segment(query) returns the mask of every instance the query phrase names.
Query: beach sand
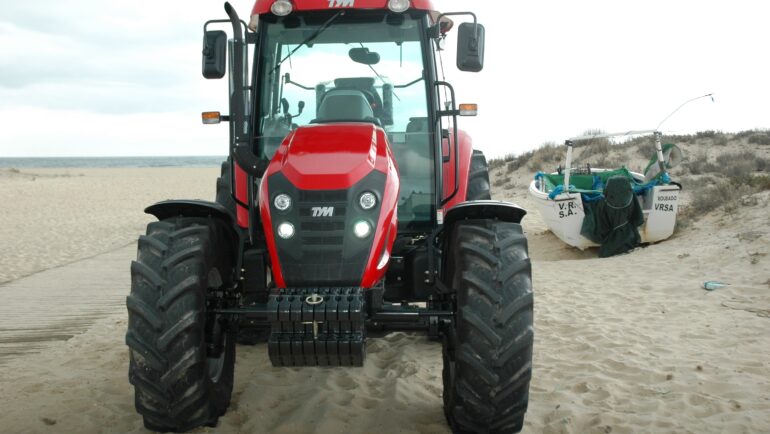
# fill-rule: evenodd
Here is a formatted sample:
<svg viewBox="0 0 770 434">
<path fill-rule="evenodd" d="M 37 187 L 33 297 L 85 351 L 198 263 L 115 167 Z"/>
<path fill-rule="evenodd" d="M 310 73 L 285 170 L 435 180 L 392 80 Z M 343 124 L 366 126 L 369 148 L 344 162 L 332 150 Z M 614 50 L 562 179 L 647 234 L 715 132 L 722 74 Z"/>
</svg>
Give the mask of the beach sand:
<svg viewBox="0 0 770 434">
<path fill-rule="evenodd" d="M 708 215 L 667 241 L 609 259 L 597 259 L 595 251 L 580 252 L 565 246 L 549 233 L 528 201 L 523 178 L 516 189 L 495 191 L 496 198 L 511 200 L 533 211 L 523 219 L 534 267 L 536 354 L 524 433 L 770 433 L 770 196 L 765 191 L 729 216 L 720 211 Z M 133 405 L 133 390 L 127 381 L 126 314 L 123 303 L 130 286 L 129 263 L 135 254 L 135 240 L 151 217 L 141 213 L 151 202 L 168 198 L 213 198 L 217 169 L 26 169 L 17 174 L 0 168 L 0 276 L 0 294 L 5 295 L 0 312 L 0 432 L 37 433 L 145 432 Z M 440 345 L 417 335 L 397 333 L 371 340 L 364 368 L 271 368 L 264 345 L 238 347 L 233 403 L 217 428 L 201 428 L 193 432 L 246 433 L 449 433 L 443 416 Z M 706 280 L 722 280 L 732 285 L 709 293 L 699 286 Z"/>
</svg>

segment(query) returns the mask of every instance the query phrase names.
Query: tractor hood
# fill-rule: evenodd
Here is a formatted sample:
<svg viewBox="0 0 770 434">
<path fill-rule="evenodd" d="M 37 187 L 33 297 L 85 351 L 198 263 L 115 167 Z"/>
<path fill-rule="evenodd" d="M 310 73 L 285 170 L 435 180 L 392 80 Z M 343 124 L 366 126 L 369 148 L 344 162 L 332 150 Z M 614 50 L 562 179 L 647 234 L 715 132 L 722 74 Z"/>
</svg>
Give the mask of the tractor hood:
<svg viewBox="0 0 770 434">
<path fill-rule="evenodd" d="M 259 202 L 261 220 L 270 257 L 274 281 L 277 287 L 371 287 L 384 278 L 397 230 L 397 203 L 399 187 L 399 177 L 385 132 L 374 124 L 353 122 L 349 123 L 319 124 L 300 127 L 286 137 L 274 156 L 260 185 Z M 282 195 L 289 205 L 280 209 L 275 200 Z M 361 201 L 365 194 L 377 198 L 367 206 Z"/>
<path fill-rule="evenodd" d="M 362 123 L 336 123 L 332 125 L 311 125 L 301 127 L 288 136 L 275 155 L 268 174 L 280 171 L 298 188 L 308 190 L 339 190 L 348 188 L 357 183 L 374 169 L 386 174 L 390 162 L 388 155 L 387 140 L 384 131 L 372 124 Z"/>
</svg>

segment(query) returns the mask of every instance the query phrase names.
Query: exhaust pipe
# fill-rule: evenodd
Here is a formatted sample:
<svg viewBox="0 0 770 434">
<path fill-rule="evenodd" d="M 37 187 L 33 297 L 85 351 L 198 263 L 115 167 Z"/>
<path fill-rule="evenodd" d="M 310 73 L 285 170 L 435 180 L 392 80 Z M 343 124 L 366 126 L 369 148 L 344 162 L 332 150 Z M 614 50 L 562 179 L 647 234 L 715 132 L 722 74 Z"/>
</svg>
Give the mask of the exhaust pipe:
<svg viewBox="0 0 770 434">
<path fill-rule="evenodd" d="M 232 54 L 233 58 L 233 68 L 231 68 L 233 91 L 230 97 L 231 118 L 233 133 L 230 154 L 242 169 L 250 175 L 261 178 L 266 170 L 269 162 L 256 156 L 251 148 L 251 144 L 248 140 L 249 136 L 248 125 L 246 117 L 246 98 L 244 90 L 244 46 L 243 33 L 241 27 L 241 21 L 237 13 L 230 3 L 226 2 L 224 7 L 233 28 L 234 49 Z"/>
</svg>

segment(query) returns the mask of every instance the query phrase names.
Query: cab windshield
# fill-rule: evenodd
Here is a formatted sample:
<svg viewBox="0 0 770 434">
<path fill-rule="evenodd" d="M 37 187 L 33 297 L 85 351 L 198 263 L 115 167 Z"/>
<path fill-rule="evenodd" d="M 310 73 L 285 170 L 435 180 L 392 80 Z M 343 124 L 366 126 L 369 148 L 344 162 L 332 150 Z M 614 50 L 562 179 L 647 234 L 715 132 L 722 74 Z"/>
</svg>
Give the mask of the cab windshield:
<svg viewBox="0 0 770 434">
<path fill-rule="evenodd" d="M 401 173 L 401 191 L 399 203 L 399 220 L 407 227 L 430 221 L 434 211 L 433 189 L 434 172 L 431 127 L 428 121 L 428 104 L 422 48 L 422 22 L 426 14 L 387 14 L 380 11 L 317 11 L 311 14 L 293 14 L 286 17 L 264 16 L 260 24 L 262 40 L 259 63 L 256 117 L 258 151 L 269 160 L 288 133 L 304 125 L 340 122 L 369 122 L 382 127 L 386 132 Z"/>
</svg>

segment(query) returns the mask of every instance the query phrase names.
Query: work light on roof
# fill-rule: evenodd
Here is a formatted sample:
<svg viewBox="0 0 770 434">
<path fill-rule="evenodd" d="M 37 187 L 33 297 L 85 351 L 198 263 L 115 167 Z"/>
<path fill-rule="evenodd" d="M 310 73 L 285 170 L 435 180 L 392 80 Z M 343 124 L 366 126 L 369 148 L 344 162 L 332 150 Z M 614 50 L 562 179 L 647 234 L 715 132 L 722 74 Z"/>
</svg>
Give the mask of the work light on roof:
<svg viewBox="0 0 770 434">
<path fill-rule="evenodd" d="M 388 4 L 388 8 L 393 12 L 400 13 L 404 12 L 409 9 L 410 5 L 410 0 L 389 0 Z"/>
<path fill-rule="evenodd" d="M 271 11 L 274 15 L 281 16 L 285 16 L 291 13 L 293 9 L 292 3 L 288 0 L 276 0 L 271 7 Z"/>
</svg>

